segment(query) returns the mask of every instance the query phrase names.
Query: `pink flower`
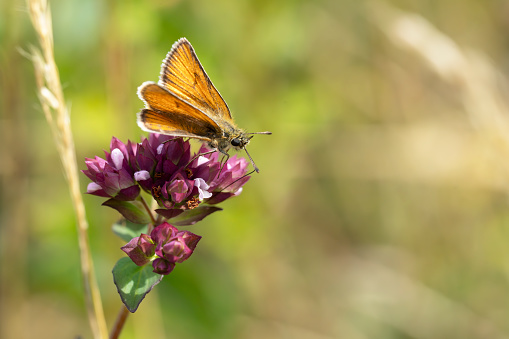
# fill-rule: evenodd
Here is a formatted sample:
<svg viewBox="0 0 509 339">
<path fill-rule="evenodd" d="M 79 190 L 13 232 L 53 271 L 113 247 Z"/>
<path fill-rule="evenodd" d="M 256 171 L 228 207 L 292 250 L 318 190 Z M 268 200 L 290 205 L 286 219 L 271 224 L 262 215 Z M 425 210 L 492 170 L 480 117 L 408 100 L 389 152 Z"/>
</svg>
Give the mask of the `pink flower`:
<svg viewBox="0 0 509 339">
<path fill-rule="evenodd" d="M 105 159 L 98 157 L 86 159 L 87 169 L 82 172 L 93 181 L 87 186 L 87 193 L 99 196 L 112 198 L 104 204 L 116 209 L 130 221 L 139 223 L 149 217 L 139 213 L 136 206 L 129 205 L 124 201 L 134 201 L 139 195 L 141 190 L 150 193 L 160 207 L 154 211 L 166 219 L 179 217 L 179 225 L 193 224 L 221 208 L 211 206 L 241 193 L 242 187 L 251 177 L 246 176 L 248 163 L 244 158 L 231 157 L 224 164 L 220 164 L 218 152 L 202 155 L 210 150 L 204 145 L 196 154 L 192 155 L 190 142 L 180 138 L 150 133 L 148 138 L 137 144 L 131 143 L 124 144 L 116 138 L 112 138 L 109 153 L 105 152 Z"/>
<path fill-rule="evenodd" d="M 201 237 L 188 231 L 180 231 L 175 227 L 165 222 L 152 229 L 150 236 L 144 234 L 134 238 L 128 243 L 122 249 L 131 259 L 137 266 L 143 266 L 152 260 L 153 272 L 164 275 L 169 274 L 174 268 L 176 263 L 181 263 L 189 258 L 192 254 Z"/>
</svg>

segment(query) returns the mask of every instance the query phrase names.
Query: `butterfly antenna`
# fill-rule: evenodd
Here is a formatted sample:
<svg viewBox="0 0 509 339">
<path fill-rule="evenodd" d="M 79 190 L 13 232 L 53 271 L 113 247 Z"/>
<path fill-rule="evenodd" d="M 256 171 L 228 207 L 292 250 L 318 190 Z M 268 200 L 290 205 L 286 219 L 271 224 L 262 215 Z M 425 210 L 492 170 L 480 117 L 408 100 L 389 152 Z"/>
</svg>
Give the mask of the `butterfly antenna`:
<svg viewBox="0 0 509 339">
<path fill-rule="evenodd" d="M 259 169 L 258 168 L 255 164 L 252 158 L 245 147 L 244 148 L 244 149 L 250 160 L 253 166 L 255 172 L 256 171 L 258 173 L 259 173 Z"/>
<path fill-rule="evenodd" d="M 244 133 L 248 135 L 255 134 L 260 134 L 271 135 L 272 133 L 273 132 L 266 131 L 264 132 L 258 132 Z"/>
</svg>

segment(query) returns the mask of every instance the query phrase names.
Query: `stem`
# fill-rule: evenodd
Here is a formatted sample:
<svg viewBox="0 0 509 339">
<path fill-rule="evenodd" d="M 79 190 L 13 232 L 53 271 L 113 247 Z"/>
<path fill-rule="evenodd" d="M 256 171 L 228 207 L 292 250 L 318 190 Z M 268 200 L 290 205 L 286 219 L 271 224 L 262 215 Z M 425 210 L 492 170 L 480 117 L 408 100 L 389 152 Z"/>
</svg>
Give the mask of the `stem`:
<svg viewBox="0 0 509 339">
<path fill-rule="evenodd" d="M 128 310 L 123 304 L 122 307 L 117 316 L 117 318 L 111 333 L 110 335 L 110 339 L 117 339 L 122 330 L 128 316 L 130 312 Z"/>
<path fill-rule="evenodd" d="M 100 295 L 95 276 L 87 231 L 88 227 L 84 205 L 79 184 L 78 166 L 77 166 L 73 136 L 71 131 L 69 111 L 65 102 L 57 66 L 54 59 L 53 40 L 50 9 L 47 0 L 28 0 L 30 18 L 38 36 L 41 49 L 40 51 L 34 47 L 30 57 L 34 64 L 39 97 L 46 118 L 51 129 L 69 187 L 71 197 L 77 220 L 77 228 L 82 278 L 84 287 L 84 292 L 88 318 L 94 338 L 99 339 L 107 338 L 107 330 Z"/>
<path fill-rule="evenodd" d="M 139 197 L 144 207 L 148 213 L 152 222 L 152 223 L 155 227 L 156 223 L 156 220 L 153 215 L 152 211 L 146 202 L 144 198 L 140 195 Z"/>
<path fill-rule="evenodd" d="M 156 221 L 156 225 L 158 225 L 162 223 L 163 219 L 164 218 L 160 215 L 158 215 Z"/>
</svg>

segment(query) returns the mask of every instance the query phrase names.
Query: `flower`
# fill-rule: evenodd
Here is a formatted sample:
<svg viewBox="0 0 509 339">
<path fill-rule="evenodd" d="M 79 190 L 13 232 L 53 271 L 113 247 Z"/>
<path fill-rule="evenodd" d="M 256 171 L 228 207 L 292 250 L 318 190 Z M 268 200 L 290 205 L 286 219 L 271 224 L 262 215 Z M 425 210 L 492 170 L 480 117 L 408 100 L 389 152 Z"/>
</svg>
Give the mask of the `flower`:
<svg viewBox="0 0 509 339">
<path fill-rule="evenodd" d="M 141 190 L 151 194 L 159 206 L 154 212 L 167 219 L 178 218 L 173 224 L 186 225 L 195 223 L 221 208 L 212 206 L 242 192 L 242 187 L 251 177 L 246 176 L 248 163 L 244 158 L 230 157 L 225 163 L 221 163 L 218 152 L 213 152 L 203 144 L 197 153 L 192 154 L 190 142 L 180 138 L 157 134 L 150 134 L 138 144 L 128 141 L 127 145 L 113 137 L 110 146 L 110 152 L 105 152 L 105 159 L 96 156 L 94 159 L 86 158 L 87 169 L 82 172 L 93 181 L 87 186 L 87 193 L 111 198 L 103 204 L 115 208 L 130 221 L 140 223 L 148 218 L 148 212 L 143 210 L 135 200 L 139 197 Z"/>
<path fill-rule="evenodd" d="M 112 198 L 123 201 L 131 201 L 137 198 L 140 192 L 140 188 L 134 179 L 132 170 L 127 161 L 127 146 L 123 144 L 117 139 L 113 138 L 110 147 L 111 153 L 105 152 L 106 160 L 96 156 L 94 159 L 86 158 L 85 163 L 88 169 L 81 171 L 93 181 L 87 186 L 87 193 L 99 196 Z"/>
<path fill-rule="evenodd" d="M 121 248 L 132 260 L 137 266 L 142 266 L 148 263 L 155 253 L 155 245 L 152 240 L 149 236 L 145 234 L 141 234 L 140 236 L 132 239 L 126 245 Z"/>
<path fill-rule="evenodd" d="M 121 248 L 131 259 L 137 266 L 144 266 L 152 260 L 153 272 L 158 274 L 167 275 L 174 269 L 176 263 L 181 263 L 189 258 L 192 254 L 201 237 L 188 231 L 180 231 L 175 227 L 165 222 L 152 229 L 150 236 L 143 234 L 134 238 Z"/>
</svg>

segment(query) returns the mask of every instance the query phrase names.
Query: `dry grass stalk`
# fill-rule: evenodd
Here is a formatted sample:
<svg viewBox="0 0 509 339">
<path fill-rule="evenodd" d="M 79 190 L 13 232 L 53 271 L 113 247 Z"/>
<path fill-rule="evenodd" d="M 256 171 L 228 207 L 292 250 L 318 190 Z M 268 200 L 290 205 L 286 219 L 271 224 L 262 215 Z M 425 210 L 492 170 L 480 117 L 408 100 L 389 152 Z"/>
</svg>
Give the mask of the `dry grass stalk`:
<svg viewBox="0 0 509 339">
<path fill-rule="evenodd" d="M 52 25 L 51 14 L 47 0 L 28 0 L 29 15 L 39 38 L 40 50 L 31 46 L 31 52 L 29 56 L 34 65 L 39 98 L 46 118 L 51 129 L 69 187 L 73 204 L 76 214 L 82 273 L 88 316 L 94 338 L 107 338 L 107 330 L 98 287 L 96 281 L 89 246 L 88 233 L 87 235 L 88 224 L 79 184 L 78 170 L 72 133 L 71 131 L 69 110 L 65 102 L 57 66 L 54 59 Z"/>
</svg>

